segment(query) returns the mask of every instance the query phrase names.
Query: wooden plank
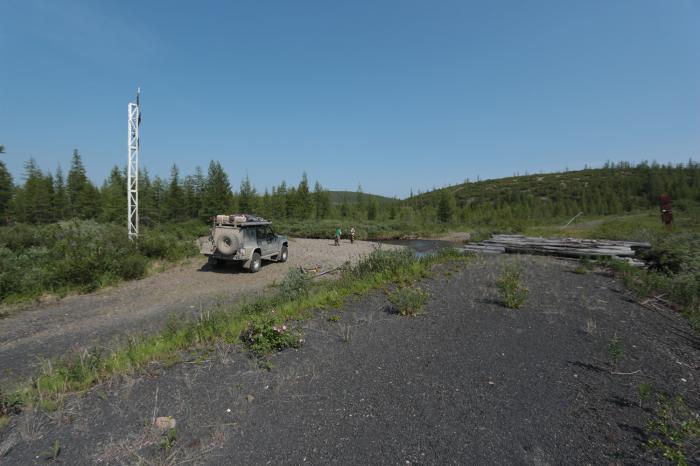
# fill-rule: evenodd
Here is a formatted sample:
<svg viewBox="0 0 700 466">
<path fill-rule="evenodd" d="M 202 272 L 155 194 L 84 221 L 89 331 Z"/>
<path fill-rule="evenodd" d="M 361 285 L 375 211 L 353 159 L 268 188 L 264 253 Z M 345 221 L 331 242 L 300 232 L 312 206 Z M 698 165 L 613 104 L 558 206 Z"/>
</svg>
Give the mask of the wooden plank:
<svg viewBox="0 0 700 466">
<path fill-rule="evenodd" d="M 514 253 L 548 255 L 576 258 L 589 256 L 594 257 L 614 257 L 632 261 L 637 266 L 642 263 L 634 258 L 638 250 L 651 247 L 648 243 L 611 240 L 603 240 L 568 238 L 551 238 L 529 237 L 522 235 L 493 235 L 491 238 L 480 243 L 465 245 L 464 250 L 480 252 Z"/>
</svg>

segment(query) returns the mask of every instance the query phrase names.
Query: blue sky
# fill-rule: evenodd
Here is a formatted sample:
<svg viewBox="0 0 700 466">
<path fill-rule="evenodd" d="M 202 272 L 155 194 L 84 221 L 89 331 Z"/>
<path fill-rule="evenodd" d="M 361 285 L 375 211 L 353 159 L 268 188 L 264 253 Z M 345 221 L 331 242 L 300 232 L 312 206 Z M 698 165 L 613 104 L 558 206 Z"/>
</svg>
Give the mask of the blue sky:
<svg viewBox="0 0 700 466">
<path fill-rule="evenodd" d="M 260 191 L 282 181 L 297 183 L 303 171 L 329 188 L 355 190 L 360 183 L 366 192 L 397 196 L 471 179 L 602 165 L 606 160 L 681 162 L 700 159 L 700 1 L 694 0 L 488 1 L 218 1 L 136 1 L 4 0 L 0 5 L 0 144 L 6 145 L 5 161 L 15 177 L 20 179 L 24 162 L 33 156 L 43 169 L 67 168 L 73 148 L 81 150 L 90 178 L 100 183 L 114 164 L 126 164 L 126 108 L 138 84 L 143 88 L 142 162 L 152 174 L 167 176 L 173 162 L 186 174 L 212 159 L 221 160 L 236 188 L 246 172 Z"/>
</svg>

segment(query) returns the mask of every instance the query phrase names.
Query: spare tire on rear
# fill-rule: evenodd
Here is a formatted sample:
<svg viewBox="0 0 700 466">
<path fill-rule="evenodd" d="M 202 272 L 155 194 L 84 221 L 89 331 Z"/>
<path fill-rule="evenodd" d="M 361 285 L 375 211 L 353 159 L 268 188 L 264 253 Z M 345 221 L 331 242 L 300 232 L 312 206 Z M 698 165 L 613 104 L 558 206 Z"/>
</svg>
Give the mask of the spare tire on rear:
<svg viewBox="0 0 700 466">
<path fill-rule="evenodd" d="M 237 236 L 235 232 L 222 231 L 218 233 L 215 241 L 217 249 L 221 254 L 227 255 L 231 255 L 235 254 L 239 247 L 239 241 Z"/>
</svg>

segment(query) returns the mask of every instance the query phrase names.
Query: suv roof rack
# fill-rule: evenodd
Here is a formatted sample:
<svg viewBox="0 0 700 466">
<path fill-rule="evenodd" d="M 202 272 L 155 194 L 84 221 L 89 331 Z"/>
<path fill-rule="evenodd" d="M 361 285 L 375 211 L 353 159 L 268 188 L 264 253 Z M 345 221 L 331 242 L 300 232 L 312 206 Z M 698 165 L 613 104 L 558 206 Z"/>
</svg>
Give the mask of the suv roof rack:
<svg viewBox="0 0 700 466">
<path fill-rule="evenodd" d="M 232 215 L 218 215 L 211 217 L 211 219 L 215 225 L 239 226 L 268 225 L 272 223 L 261 217 L 248 214 L 234 214 Z"/>
</svg>

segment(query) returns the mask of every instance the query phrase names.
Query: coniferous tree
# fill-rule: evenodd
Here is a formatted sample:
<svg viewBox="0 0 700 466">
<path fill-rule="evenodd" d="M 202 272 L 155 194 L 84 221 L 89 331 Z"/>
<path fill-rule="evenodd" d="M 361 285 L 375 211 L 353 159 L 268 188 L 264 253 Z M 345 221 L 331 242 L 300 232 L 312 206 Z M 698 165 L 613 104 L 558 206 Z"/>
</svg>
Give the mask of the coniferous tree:
<svg viewBox="0 0 700 466">
<path fill-rule="evenodd" d="M 272 200 L 272 204 L 273 218 L 278 219 L 278 220 L 287 218 L 287 198 L 287 189 L 286 182 L 283 180 L 277 189 L 273 188 Z"/>
<path fill-rule="evenodd" d="M 327 190 L 326 191 L 317 180 L 314 187 L 314 199 L 316 219 L 318 220 L 326 218 L 329 216 L 331 207 L 330 196 Z"/>
<path fill-rule="evenodd" d="M 271 218 L 272 212 L 272 198 L 267 188 L 266 188 L 263 195 L 260 200 L 259 207 L 260 214 L 265 218 Z"/>
<path fill-rule="evenodd" d="M 208 218 L 214 215 L 228 213 L 232 207 L 234 201 L 228 176 L 221 165 L 218 161 L 212 161 L 209 166 L 208 173 L 203 193 L 201 217 Z"/>
<path fill-rule="evenodd" d="M 58 165 L 54 182 L 54 197 L 53 201 L 54 209 L 54 215 L 56 220 L 62 220 L 68 217 L 68 201 L 64 176 L 60 165 Z"/>
<path fill-rule="evenodd" d="M 286 210 L 286 218 L 291 219 L 297 218 L 298 207 L 297 200 L 297 189 L 293 186 L 287 189 L 285 198 Z"/>
<path fill-rule="evenodd" d="M 257 195 L 256 190 L 250 182 L 248 175 L 241 181 L 239 194 L 238 199 L 239 209 L 244 213 L 249 213 L 254 214 L 256 210 L 257 206 Z"/>
<path fill-rule="evenodd" d="M 193 186 L 194 190 L 194 196 L 192 200 L 191 207 L 192 214 L 190 215 L 192 218 L 196 218 L 201 210 L 202 206 L 202 198 L 205 186 L 206 180 L 203 174 L 202 169 L 199 165 L 195 169 L 194 175 L 192 177 Z"/>
<path fill-rule="evenodd" d="M 306 219 L 310 217 L 313 211 L 313 201 L 310 193 L 307 175 L 305 171 L 296 191 L 296 217 L 300 219 Z"/>
<path fill-rule="evenodd" d="M 126 221 L 127 211 L 127 195 L 126 178 L 117 165 L 111 169 L 109 177 L 103 184 L 100 197 L 101 203 L 101 209 L 100 218 L 106 222 L 117 222 Z"/>
<path fill-rule="evenodd" d="M 348 217 L 350 210 L 347 200 L 343 199 L 343 200 L 340 207 L 340 211 L 341 217 L 345 218 Z"/>
<path fill-rule="evenodd" d="M 439 222 L 443 223 L 447 223 L 451 222 L 454 214 L 455 208 L 455 204 L 454 197 L 451 191 L 446 190 L 448 189 L 444 189 L 440 191 L 438 206 L 437 209 L 437 218 Z"/>
<path fill-rule="evenodd" d="M 153 200 L 153 211 L 151 220 L 156 223 L 161 223 L 167 220 L 166 202 L 167 188 L 167 183 L 160 177 L 156 175 L 151 184 L 151 188 Z"/>
<path fill-rule="evenodd" d="M 397 208 L 396 206 L 398 202 L 395 197 L 395 201 L 391 203 L 389 209 L 389 219 L 391 220 L 395 220 L 397 213 Z"/>
<path fill-rule="evenodd" d="M 188 218 L 196 218 L 199 212 L 199 208 L 195 184 L 194 177 L 190 175 L 187 175 L 184 180 L 182 188 L 183 192 L 185 212 L 185 216 Z"/>
<path fill-rule="evenodd" d="M 158 221 L 157 202 L 156 194 L 153 188 L 152 181 L 149 175 L 147 167 L 143 167 L 139 173 L 138 185 L 139 197 L 139 221 L 144 225 L 150 225 Z"/>
<path fill-rule="evenodd" d="M 365 197 L 362 186 L 358 184 L 358 186 L 355 197 L 356 208 L 358 213 L 362 214 L 366 209 L 365 202 Z"/>
<path fill-rule="evenodd" d="M 14 208 L 15 217 L 19 222 L 34 223 L 48 223 L 53 221 L 53 178 L 49 175 L 45 177 L 32 157 L 25 164 L 25 184 L 16 190 Z"/>
<path fill-rule="evenodd" d="M 378 204 L 377 200 L 372 198 L 367 201 L 367 219 L 371 221 L 377 219 Z"/>
<path fill-rule="evenodd" d="M 6 167 L 4 161 L 0 160 L 0 224 L 8 223 L 9 217 L 9 213 L 13 190 L 13 182 L 12 177 Z M 0 155 L 5 152 L 4 146 L 0 145 Z"/>
<path fill-rule="evenodd" d="M 174 164 L 171 168 L 170 178 L 164 200 L 164 214 L 166 219 L 169 220 L 179 221 L 184 219 L 186 215 L 186 204 L 185 193 L 180 183 L 179 172 L 178 167 Z"/>
<path fill-rule="evenodd" d="M 67 183 L 67 193 L 69 209 L 69 215 L 73 217 L 84 218 L 92 218 L 97 214 L 99 202 L 98 197 L 99 193 L 92 183 L 87 179 L 86 172 L 79 153 L 77 149 L 75 149 L 72 156 L 71 167 L 68 174 Z"/>
</svg>

